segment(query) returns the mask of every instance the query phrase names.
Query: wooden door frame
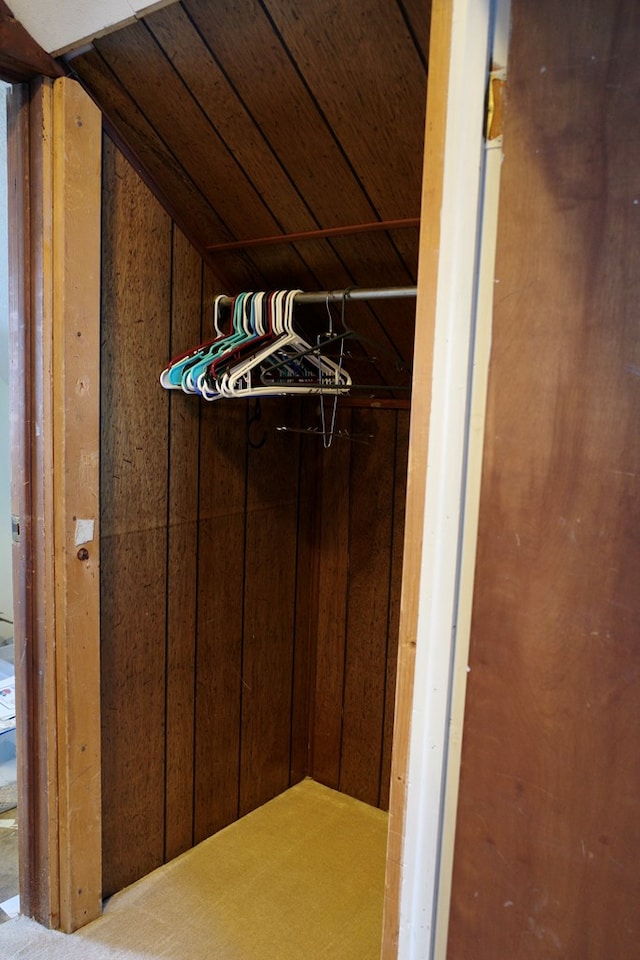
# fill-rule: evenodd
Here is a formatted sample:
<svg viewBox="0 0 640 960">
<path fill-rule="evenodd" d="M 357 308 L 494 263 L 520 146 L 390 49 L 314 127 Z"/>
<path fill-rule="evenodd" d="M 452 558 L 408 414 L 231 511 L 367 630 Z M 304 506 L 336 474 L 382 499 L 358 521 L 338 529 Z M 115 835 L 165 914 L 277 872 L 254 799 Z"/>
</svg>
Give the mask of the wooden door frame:
<svg viewBox="0 0 640 960">
<path fill-rule="evenodd" d="M 446 949 L 475 560 L 490 339 L 501 137 L 485 141 L 486 99 L 491 65 L 506 67 L 509 14 L 509 0 L 435 0 L 432 7 L 418 283 L 401 610 L 382 953 L 382 960 L 444 960 Z"/>
<path fill-rule="evenodd" d="M 21 911 L 46 925 L 72 931 L 100 914 L 101 900 L 98 517 L 99 463 L 99 383 L 101 114 L 75 81 L 64 78 L 54 81 L 43 79 L 13 88 L 8 99 L 9 259 L 12 487 L 12 511 L 19 529 L 13 555 L 16 651 L 20 886 Z"/>
</svg>

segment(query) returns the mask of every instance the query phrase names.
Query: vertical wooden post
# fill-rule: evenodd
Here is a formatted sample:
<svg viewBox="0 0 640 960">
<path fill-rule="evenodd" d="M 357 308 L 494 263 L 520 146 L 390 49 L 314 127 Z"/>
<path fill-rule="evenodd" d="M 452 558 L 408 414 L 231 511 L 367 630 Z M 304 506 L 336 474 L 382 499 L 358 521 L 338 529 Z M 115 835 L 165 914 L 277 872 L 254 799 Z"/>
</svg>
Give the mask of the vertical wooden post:
<svg viewBox="0 0 640 960">
<path fill-rule="evenodd" d="M 14 573 L 20 816 L 21 911 L 46 925 L 71 931 L 99 914 L 101 907 L 101 875 L 98 531 L 94 524 L 92 543 L 75 543 L 88 537 L 92 519 L 97 520 L 98 465 L 100 254 L 100 114 L 75 82 L 65 79 L 54 83 L 44 79 L 13 90 L 9 99 L 9 158 L 12 510 L 18 519 L 19 537 L 14 546 Z M 88 560 L 77 559 L 80 548 L 88 550 Z"/>
<path fill-rule="evenodd" d="M 382 954 L 383 960 L 393 960 L 397 957 L 400 919 L 400 896 L 407 796 L 407 777 L 420 591 L 426 478 L 432 389 L 431 385 L 440 241 L 440 216 L 434 215 L 442 206 L 449 64 L 451 41 L 452 0 L 433 3 L 430 33 L 429 77 L 428 81 L 419 265 L 408 469 L 404 551 L 391 781 Z"/>
<path fill-rule="evenodd" d="M 12 512 L 17 519 L 13 558 L 15 660 L 16 664 L 20 874 L 21 911 L 46 925 L 59 925 L 56 743 L 56 709 L 54 652 L 53 481 L 52 394 L 51 252 L 52 213 L 51 202 L 51 148 L 43 149 L 51 140 L 51 83 L 44 81 L 34 83 L 31 90 L 25 86 L 14 87 L 8 100 L 8 123 L 10 354 L 12 485 Z"/>
<path fill-rule="evenodd" d="M 467 621 L 473 587 L 467 572 L 473 569 L 476 536 L 466 509 L 476 499 L 480 480 L 479 457 L 469 458 L 482 442 L 482 435 L 470 436 L 469 413 L 477 414 L 475 383 L 483 378 L 488 354 L 478 350 L 478 263 L 486 261 L 487 196 L 484 163 L 485 95 L 495 30 L 505 30 L 506 4 L 490 0 L 437 0 L 432 6 L 414 369 L 398 669 L 383 958 L 442 957 L 447 937 L 438 936 L 440 924 L 446 924 L 448 886 L 441 884 L 443 859 L 450 856 L 455 817 L 445 816 L 449 778 L 460 754 L 452 750 L 451 715 L 454 663 L 466 665 L 465 638 L 459 624 Z M 461 715 L 464 697 L 457 695 L 456 706 Z"/>
<path fill-rule="evenodd" d="M 53 389 L 55 585 L 60 873 L 60 926 L 69 932 L 98 916 L 101 907 L 100 659 L 99 582 L 99 427 L 101 114 L 77 83 L 62 78 L 53 84 Z"/>
</svg>

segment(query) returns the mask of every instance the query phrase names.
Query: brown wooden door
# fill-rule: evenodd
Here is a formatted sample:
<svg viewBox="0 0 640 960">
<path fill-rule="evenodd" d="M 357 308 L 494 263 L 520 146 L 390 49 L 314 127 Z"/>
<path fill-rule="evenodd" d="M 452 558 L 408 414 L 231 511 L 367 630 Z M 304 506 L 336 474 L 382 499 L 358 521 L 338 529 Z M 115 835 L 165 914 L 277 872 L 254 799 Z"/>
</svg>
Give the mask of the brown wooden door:
<svg viewBox="0 0 640 960">
<path fill-rule="evenodd" d="M 449 960 L 517 960 L 561 957 L 565 960 L 631 960 L 640 956 L 640 531 L 640 57 L 640 6 L 632 0 L 571 0 L 567 2 L 514 0 L 495 287 L 494 324 L 476 578 L 448 949 Z"/>
</svg>

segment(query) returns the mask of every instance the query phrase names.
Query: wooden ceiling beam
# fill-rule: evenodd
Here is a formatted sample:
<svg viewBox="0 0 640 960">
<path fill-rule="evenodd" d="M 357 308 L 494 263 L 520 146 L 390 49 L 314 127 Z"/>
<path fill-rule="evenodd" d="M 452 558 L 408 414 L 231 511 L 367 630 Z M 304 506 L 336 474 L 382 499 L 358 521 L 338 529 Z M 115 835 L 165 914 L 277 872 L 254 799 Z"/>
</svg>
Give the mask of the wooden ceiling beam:
<svg viewBox="0 0 640 960">
<path fill-rule="evenodd" d="M 19 83 L 26 82 L 40 75 L 54 78 L 64 76 L 66 72 L 62 65 L 43 49 L 30 35 L 18 20 L 14 17 L 12 12 L 3 0 L 0 0 L 0 79 L 9 83 Z"/>
</svg>

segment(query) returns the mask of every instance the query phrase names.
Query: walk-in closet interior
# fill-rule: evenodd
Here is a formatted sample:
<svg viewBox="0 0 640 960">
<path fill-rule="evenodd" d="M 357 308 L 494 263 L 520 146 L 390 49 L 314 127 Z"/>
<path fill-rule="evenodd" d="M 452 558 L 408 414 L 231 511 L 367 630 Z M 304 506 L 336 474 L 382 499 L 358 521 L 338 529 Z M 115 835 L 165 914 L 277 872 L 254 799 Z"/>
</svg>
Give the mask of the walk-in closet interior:
<svg viewBox="0 0 640 960">
<path fill-rule="evenodd" d="M 416 284 L 429 22 L 428 4 L 407 0 L 320 0 L 307 4 L 282 0 L 181 0 L 67 55 L 65 63 L 103 110 L 101 417 L 101 631 L 103 811 L 103 893 L 108 896 L 308 777 L 383 810 L 388 807 L 403 537 L 415 299 L 354 300 L 347 295 L 300 312 L 300 322 L 321 331 L 347 332 L 342 360 L 355 385 L 345 396 L 294 395 L 207 400 L 160 386 L 159 375 L 170 359 L 213 337 L 213 299 L 253 291 L 412 287 Z"/>
<path fill-rule="evenodd" d="M 471 116 L 479 149 L 488 58 L 470 42 L 483 3 L 435 4 L 428 54 L 430 4 L 406 0 L 175 0 L 116 30 L 50 57 L 47 76 L 13 89 L 10 191 L 19 370 L 18 484 L 24 575 L 17 579 L 16 664 L 26 677 L 29 766 L 18 764 L 24 801 L 21 903 L 46 924 L 100 940 L 103 919 L 116 934 L 119 952 L 158 956 L 157 935 L 175 958 L 239 957 L 365 960 L 418 955 L 480 960 L 548 958 L 637 960 L 640 611 L 638 604 L 640 432 L 638 117 L 640 6 L 632 0 L 531 4 L 518 0 L 496 13 L 487 112 L 504 137 L 486 138 L 482 203 L 470 202 L 464 175 Z M 215 319 L 235 350 L 194 384 L 171 381 L 181 357 L 215 336 Z M 281 340 L 276 369 L 226 380 L 268 322 Z M 434 714 L 442 731 L 444 795 L 434 778 Z M 291 300 L 297 340 L 275 306 L 298 289 L 317 296 Z M 153 895 L 124 927 L 116 909 L 139 900 L 141 886 Z M 483 213 L 480 251 L 467 225 L 466 209 Z M 254 293 L 279 291 L 271 319 Z M 329 386 L 330 359 L 354 384 Z M 320 336 L 325 366 L 299 343 Z M 184 918 L 196 919 L 204 946 L 198 954 Z M 389 296 L 420 288 L 416 330 L 412 296 Z M 288 389 L 266 395 L 276 371 Z M 357 300 L 354 288 L 386 294 Z M 187 882 L 168 891 L 165 876 Z"/>
</svg>

